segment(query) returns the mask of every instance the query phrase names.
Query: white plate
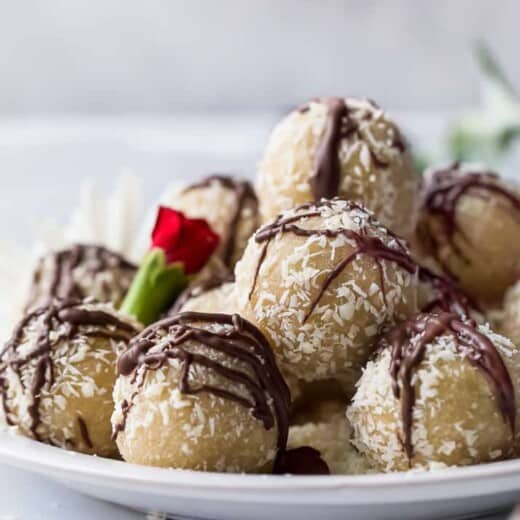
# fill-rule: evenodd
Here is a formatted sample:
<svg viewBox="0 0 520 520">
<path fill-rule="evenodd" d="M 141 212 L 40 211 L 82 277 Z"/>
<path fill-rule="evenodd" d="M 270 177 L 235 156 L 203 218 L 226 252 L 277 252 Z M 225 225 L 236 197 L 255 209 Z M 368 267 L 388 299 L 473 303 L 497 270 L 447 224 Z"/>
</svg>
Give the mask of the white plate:
<svg viewBox="0 0 520 520">
<path fill-rule="evenodd" d="M 290 477 L 251 475 L 231 475 L 150 468 L 68 452 L 2 431 L 0 435 L 0 461 L 27 470 L 44 475 L 84 494 L 144 511 L 161 511 L 170 515 L 209 520 L 243 520 L 265 518 L 291 520 L 318 519 L 379 519 L 392 520 L 472 517 L 510 506 L 520 495 L 520 460 L 494 463 L 485 465 L 428 472 L 384 475 L 315 477 Z"/>
<path fill-rule="evenodd" d="M 520 460 L 467 468 L 444 470 L 433 473 L 334 477 L 292 477 L 217 475 L 149 468 L 75 454 L 0 432 L 0 461 L 44 476 L 85 494 L 144 511 L 161 511 L 177 516 L 216 520 L 271 518 L 275 520 L 338 519 L 405 519 L 469 517 L 505 507 L 520 497 Z M 276 117 L 212 122 L 177 117 L 148 120 L 111 119 L 0 121 L 0 171 L 10 173 L 3 183 L 0 210 L 0 238 L 26 239 L 32 220 L 50 215 L 61 219 L 77 200 L 78 181 L 87 175 L 112 185 L 112 176 L 126 165 L 146 176 L 145 201 L 151 202 L 168 181 L 220 170 L 252 172 L 269 128 Z M 429 142 L 437 136 L 445 122 L 443 118 L 419 116 L 402 118 L 419 142 Z M 41 488 L 34 488 L 34 494 L 40 502 L 51 498 L 41 496 Z"/>
</svg>

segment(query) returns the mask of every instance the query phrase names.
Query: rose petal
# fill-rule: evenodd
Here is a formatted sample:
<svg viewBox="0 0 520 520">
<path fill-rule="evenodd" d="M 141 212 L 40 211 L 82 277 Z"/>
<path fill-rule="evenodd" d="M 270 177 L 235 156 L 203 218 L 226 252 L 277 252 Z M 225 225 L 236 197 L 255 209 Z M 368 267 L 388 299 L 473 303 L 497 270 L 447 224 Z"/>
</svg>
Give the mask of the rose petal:
<svg viewBox="0 0 520 520">
<path fill-rule="evenodd" d="M 219 242 L 219 235 L 215 233 L 204 219 L 191 219 L 184 216 L 184 214 L 170 208 L 160 207 L 156 224 L 152 234 L 152 247 L 164 249 L 168 263 L 183 262 L 185 274 L 195 274 L 204 266 L 218 246 Z"/>
<path fill-rule="evenodd" d="M 182 213 L 160 205 L 158 212 L 156 222 L 152 234 L 152 247 L 163 249 L 166 252 L 173 250 L 177 245 L 181 236 L 182 229 L 185 218 Z"/>
</svg>

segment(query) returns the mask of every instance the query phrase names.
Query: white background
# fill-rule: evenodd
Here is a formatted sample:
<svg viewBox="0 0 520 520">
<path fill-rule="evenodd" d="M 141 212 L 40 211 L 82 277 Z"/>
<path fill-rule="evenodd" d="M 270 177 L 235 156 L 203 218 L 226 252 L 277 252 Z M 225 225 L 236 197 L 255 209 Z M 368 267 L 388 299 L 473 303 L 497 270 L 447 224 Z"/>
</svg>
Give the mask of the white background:
<svg viewBox="0 0 520 520">
<path fill-rule="evenodd" d="M 113 0 L 0 0 L 0 114 L 27 112 L 103 112 L 203 110 L 252 110 L 291 106 L 312 96 L 349 94 L 370 96 L 391 108 L 436 108 L 468 104 L 476 100 L 475 70 L 470 51 L 473 40 L 483 36 L 496 51 L 516 82 L 520 85 L 520 63 L 518 59 L 520 4 L 517 0 Z"/>
</svg>

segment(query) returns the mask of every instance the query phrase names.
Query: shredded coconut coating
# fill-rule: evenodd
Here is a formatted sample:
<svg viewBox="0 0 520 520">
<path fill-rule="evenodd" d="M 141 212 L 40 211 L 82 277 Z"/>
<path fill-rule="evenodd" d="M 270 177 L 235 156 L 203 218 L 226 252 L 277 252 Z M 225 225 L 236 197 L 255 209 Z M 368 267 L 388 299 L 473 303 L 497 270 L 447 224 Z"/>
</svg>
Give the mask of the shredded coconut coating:
<svg viewBox="0 0 520 520">
<path fill-rule="evenodd" d="M 125 400 L 133 403 L 127 415 L 125 429 L 117 435 L 117 444 L 121 454 L 127 462 L 160 467 L 234 473 L 257 472 L 274 461 L 277 445 L 277 425 L 266 431 L 262 422 L 254 417 L 249 409 L 228 399 L 204 392 L 195 395 L 181 393 L 178 386 L 182 370 L 182 362 L 176 359 L 169 359 L 166 365 L 156 370 L 148 370 L 142 365 L 130 376 L 119 376 L 114 389 L 115 410 L 112 417 L 112 423 L 114 427 L 123 421 L 123 404 Z M 188 380 L 191 387 L 209 385 L 238 394 L 244 398 L 253 399 L 248 390 L 240 384 L 231 382 L 210 369 L 195 364 L 191 366 Z M 246 372 L 254 378 L 251 368 L 242 361 L 221 354 L 189 339 L 184 347 L 191 352 L 198 352 L 230 368 Z M 171 338 L 166 334 L 148 353 L 160 352 Z M 209 325 L 201 323 L 201 327 L 211 331 L 217 331 L 230 326 L 214 324 Z"/>
<path fill-rule="evenodd" d="M 343 270 L 327 289 L 306 321 L 305 315 L 332 269 L 355 250 L 354 242 L 342 235 L 332 238 L 316 235 L 303 237 L 287 232 L 277 233 L 268 245 L 267 253 L 259 271 L 255 289 L 249 301 L 248 296 L 252 287 L 263 244 L 258 244 L 252 236 L 242 259 L 237 265 L 235 273 L 240 307 L 244 316 L 257 325 L 270 341 L 281 367 L 301 379 L 309 381 L 331 378 L 340 378 L 365 363 L 371 352 L 373 342 L 383 325 L 408 316 L 416 310 L 417 276 L 386 260 L 381 260 L 386 297 L 386 302 L 381 286 L 378 266 L 373 258 L 361 254 Z M 407 246 L 395 238 L 364 209 L 352 209 L 346 201 L 336 199 L 328 205 L 285 211 L 282 216 L 289 217 L 300 213 L 319 211 L 320 215 L 299 220 L 297 225 L 304 229 L 334 230 L 346 228 L 378 238 L 389 247 Z"/>
<path fill-rule="evenodd" d="M 111 426 L 110 419 L 113 409 L 112 391 L 116 378 L 115 364 L 117 357 L 127 346 L 127 342 L 99 337 L 87 337 L 81 333 L 89 330 L 90 326 L 81 326 L 78 331 L 71 339 L 61 340 L 54 347 L 51 352 L 54 381 L 50 387 L 42 389 L 39 407 L 40 421 L 36 430 L 41 440 L 53 445 L 86 453 L 112 457 L 118 454 L 117 448 L 111 437 Z M 32 422 L 29 409 L 33 401 L 30 391 L 36 368 L 36 360 L 23 368 L 20 379 L 16 372 L 8 366 L 4 373 L 7 387 L 3 396 L 11 411 L 7 423 L 4 408 L 0 405 L 0 424 L 14 424 L 17 431 L 25 436 L 32 436 L 30 426 Z M 33 351 L 42 323 L 40 318 L 29 322 L 17 351 L 21 355 Z M 117 315 L 118 319 L 128 322 L 138 330 L 139 326 L 124 316 L 117 314 L 110 305 L 92 304 L 85 304 L 82 308 L 86 310 L 99 310 Z M 63 324 L 51 332 L 51 337 L 59 337 L 69 325 Z M 81 432 L 80 421 L 87 427 L 89 443 Z M 108 326 L 108 330 L 115 330 L 113 326 Z M 0 363 L 8 361 L 3 357 Z"/>
<path fill-rule="evenodd" d="M 99 269 L 94 272 L 86 267 L 86 263 L 81 263 L 71 271 L 71 276 L 73 283 L 79 290 L 82 298 L 90 298 L 101 303 L 110 303 L 116 308 L 120 306 L 135 276 L 136 270 L 127 266 L 120 267 L 114 259 L 114 264 L 109 266 L 105 269 Z M 48 303 L 49 294 L 56 267 L 55 253 L 50 253 L 40 259 L 35 268 L 34 278 L 29 299 L 26 306 L 30 309 L 37 308 Z M 87 260 L 91 261 L 92 251 L 86 251 Z M 111 261 L 107 257 L 107 262 Z"/>
<path fill-rule="evenodd" d="M 415 225 L 417 184 L 418 179 L 408 152 L 404 152 L 392 145 L 398 129 L 386 113 L 367 100 L 345 98 L 350 117 L 359 126 L 359 136 L 355 134 L 342 139 L 339 149 L 341 175 L 338 196 L 358 202 L 372 210 L 381 222 L 400 235 L 410 237 Z M 259 167 L 258 190 L 262 222 L 268 222 L 282 211 L 313 199 L 309 182 L 313 171 L 316 150 L 324 133 L 327 119 L 327 105 L 317 100 L 309 103 L 307 112 L 295 110 L 283 119 L 273 130 Z M 375 163 L 371 150 L 388 165 L 384 166 Z M 373 117 L 369 120 L 365 118 L 368 113 Z"/>
<path fill-rule="evenodd" d="M 506 294 L 501 315 L 498 320 L 499 322 L 499 332 L 510 339 L 516 346 L 520 348 L 520 283 L 519 281 L 506 292 Z"/>
<path fill-rule="evenodd" d="M 386 472 L 420 468 L 431 469 L 440 465 L 461 466 L 504 459 L 513 455 L 517 449 L 519 420 L 517 415 L 516 439 L 512 438 L 511 430 L 499 410 L 493 389 L 481 370 L 470 363 L 463 353 L 458 352 L 450 335 L 441 335 L 426 347 L 424 359 L 413 373 L 412 382 L 416 397 L 413 409 L 412 431 L 413 457 L 410 466 L 401 442 L 403 437 L 400 401 L 394 397 L 390 372 L 391 353 L 389 347 L 381 352 L 375 360 L 369 361 L 359 382 L 357 391 L 346 414 L 354 430 L 354 445 L 365 454 L 373 465 Z M 517 409 L 520 405 L 520 351 L 507 339 L 491 331 L 488 325 L 479 325 L 478 330 L 492 340 L 510 373 L 515 389 Z"/>
<path fill-rule="evenodd" d="M 520 218 L 518 213 L 501 195 L 473 186 L 459 199 L 455 212 L 456 231 L 450 243 L 446 233 L 446 226 L 439 216 L 429 214 L 423 207 L 420 211 L 417 232 L 417 237 L 424 252 L 435 256 L 445 271 L 451 273 L 462 289 L 474 299 L 488 305 L 500 304 L 507 289 L 516 282 L 518 275 L 520 252 L 520 242 L 517 238 L 520 234 Z M 482 172 L 483 168 L 464 164 L 459 167 L 460 172 Z M 496 184 L 504 187 L 512 192 L 518 192 L 517 188 L 497 179 Z M 432 173 L 426 172 L 425 179 Z"/>
<path fill-rule="evenodd" d="M 335 412 L 330 415 L 314 422 L 310 422 L 290 427 L 288 449 L 293 449 L 304 446 L 309 446 L 318 450 L 330 469 L 332 474 L 365 474 L 374 472 L 367 459 L 354 448 L 350 441 L 352 430 L 343 412 Z"/>
<path fill-rule="evenodd" d="M 171 198 L 171 206 L 175 209 L 181 211 L 191 218 L 205 218 L 214 231 L 220 235 L 221 241 L 215 255 L 222 256 L 224 246 L 229 238 L 231 220 L 235 211 L 237 200 L 236 193 L 231 189 L 227 188 L 218 182 L 211 182 L 208 186 L 200 187 L 187 191 L 180 189 Z M 236 236 L 231 238 L 234 243 L 231 265 L 235 264 L 241 257 L 246 246 L 248 239 L 258 226 L 258 211 L 256 199 L 247 198 L 241 211 L 236 230 Z"/>
</svg>

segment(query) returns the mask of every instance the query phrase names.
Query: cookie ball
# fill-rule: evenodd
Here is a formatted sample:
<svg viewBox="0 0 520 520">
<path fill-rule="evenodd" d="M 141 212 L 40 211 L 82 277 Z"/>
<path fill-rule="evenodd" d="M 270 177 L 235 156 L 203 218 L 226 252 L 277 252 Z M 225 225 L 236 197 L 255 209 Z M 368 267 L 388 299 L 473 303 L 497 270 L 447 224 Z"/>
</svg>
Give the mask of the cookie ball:
<svg viewBox="0 0 520 520">
<path fill-rule="evenodd" d="M 221 241 L 216 254 L 230 270 L 241 257 L 248 239 L 258 226 L 258 203 L 254 190 L 249 182 L 229 176 L 221 175 L 212 175 L 199 182 L 183 189 L 173 197 L 171 203 L 174 208 L 183 212 L 191 218 L 204 218 L 220 236 Z"/>
<path fill-rule="evenodd" d="M 0 421 L 16 428 L 21 434 L 52 445 L 99 456 L 117 456 L 117 448 L 111 437 L 112 392 L 116 377 L 116 358 L 128 345 L 130 338 L 138 333 L 138 326 L 113 310 L 109 305 L 75 302 L 54 302 L 27 315 L 14 330 L 11 340 L 7 343 L 0 357 Z"/>
<path fill-rule="evenodd" d="M 115 411 L 112 418 L 117 444 L 124 459 L 128 462 L 152 466 L 223 472 L 256 472 L 273 463 L 278 453 L 286 448 L 290 399 L 288 389 L 277 367 L 269 344 L 257 328 L 237 315 L 188 312 L 179 314 L 152 325 L 132 341 L 129 349 L 120 358 L 118 364 L 120 374 L 114 390 Z"/>
<path fill-rule="evenodd" d="M 345 404 L 341 401 L 324 401 L 315 404 L 298 423 L 290 427 L 288 445 L 289 449 L 295 449 L 306 446 L 316 449 L 327 464 L 332 474 L 365 474 L 374 472 L 365 456 L 359 453 L 349 441 L 353 431 L 345 415 Z"/>
<path fill-rule="evenodd" d="M 120 255 L 101 246 L 79 244 L 66 249 L 48 254 L 40 259 L 34 272 L 32 285 L 26 306 L 27 310 L 34 309 L 48 304 L 54 299 L 81 299 L 90 298 L 101 303 L 111 303 L 117 308 L 122 302 L 132 282 L 137 270 L 136 266 L 126 260 Z"/>
<path fill-rule="evenodd" d="M 417 184 L 418 180 L 412 161 L 397 126 L 379 107 L 369 100 L 349 98 L 319 98 L 288 114 L 273 130 L 259 167 L 258 190 L 262 223 L 270 222 L 282 211 L 310 201 L 318 201 L 322 198 L 330 199 L 337 196 L 357 202 L 374 212 L 379 221 L 395 232 L 403 236 L 411 235 L 415 225 Z"/>
<path fill-rule="evenodd" d="M 216 276 L 197 283 L 192 284 L 181 293 L 174 304 L 169 311 L 167 315 L 172 316 L 180 312 L 192 311 L 203 312 L 223 312 L 228 313 L 237 311 L 238 307 L 235 291 L 236 287 L 232 276 L 227 275 L 223 277 Z"/>
<path fill-rule="evenodd" d="M 471 298 L 455 284 L 455 282 L 446 276 L 437 274 L 423 266 L 419 266 L 419 278 L 418 305 L 421 312 L 429 313 L 432 312 L 448 312 L 456 314 L 460 319 L 471 319 L 481 323 L 485 323 L 486 319 L 484 314 L 478 303 Z"/>
<path fill-rule="evenodd" d="M 471 321 L 461 321 L 455 314 L 441 313 L 437 314 L 419 314 L 394 329 L 378 342 L 379 354 L 367 364 L 347 415 L 353 427 L 355 446 L 366 455 L 372 464 L 384 471 L 396 471 L 432 467 L 436 465 L 459 466 L 504 459 L 514 454 L 518 440 L 518 415 L 520 383 L 520 351 L 506 338 L 495 333 L 486 325 L 479 325 Z"/>
<path fill-rule="evenodd" d="M 475 300 L 490 304 L 501 302 L 506 289 L 514 283 L 518 275 L 520 252 L 520 243 L 517 239 L 520 233 L 520 199 L 515 189 L 504 182 L 494 173 L 468 165 L 457 163 L 443 169 L 435 169 L 426 173 L 421 196 L 421 205 L 417 237 L 424 251 L 434 257 L 443 270 L 458 283 L 463 290 Z"/>
<path fill-rule="evenodd" d="M 506 293 L 498 327 L 500 334 L 501 334 L 509 338 L 516 346 L 520 348 L 520 282 L 516 282 Z"/>
<path fill-rule="evenodd" d="M 280 366 L 298 378 L 308 381 L 327 379 L 343 379 L 365 363 L 373 350 L 372 345 L 383 325 L 410 316 L 416 309 L 417 281 L 416 263 L 410 258 L 406 244 L 374 219 L 371 213 L 351 201 L 337 199 L 303 206 L 284 212 L 272 223 L 263 227 L 250 239 L 243 258 L 236 267 L 237 290 L 243 315 L 256 324 L 268 338 L 276 353 Z"/>
</svg>

